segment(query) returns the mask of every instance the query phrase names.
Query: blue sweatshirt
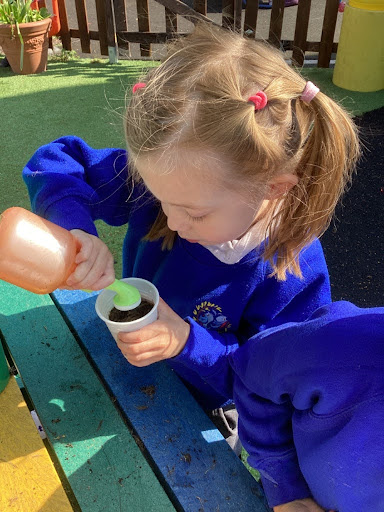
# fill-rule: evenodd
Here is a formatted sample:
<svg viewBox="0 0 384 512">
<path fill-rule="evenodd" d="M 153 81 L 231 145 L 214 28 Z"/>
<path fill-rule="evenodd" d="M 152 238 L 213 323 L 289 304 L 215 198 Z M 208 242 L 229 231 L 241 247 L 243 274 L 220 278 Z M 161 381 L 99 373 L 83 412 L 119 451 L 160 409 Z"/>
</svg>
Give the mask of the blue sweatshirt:
<svg viewBox="0 0 384 512">
<path fill-rule="evenodd" d="M 162 298 L 183 318 L 191 324 L 190 335 L 183 352 L 168 362 L 184 380 L 203 407 L 211 410 L 232 400 L 232 374 L 227 355 L 256 333 L 268 327 L 291 321 L 303 320 L 320 306 L 330 302 L 329 278 L 320 243 L 316 241 L 303 251 L 300 258 L 303 280 L 289 274 L 284 283 L 268 277 L 272 272 L 271 266 L 260 258 L 261 247 L 252 250 L 236 264 L 223 264 L 206 248 L 177 237 L 173 248 L 169 251 L 161 250 L 161 241 L 149 242 L 143 240 L 159 211 L 159 204 L 142 185 L 134 184 L 129 174 L 126 151 L 120 149 L 93 149 L 78 137 L 61 138 L 39 149 L 27 164 L 23 173 L 30 195 L 33 212 L 68 229 L 80 229 L 97 236 L 94 220 L 101 219 L 111 225 L 129 224 L 123 247 L 123 277 L 133 276 L 147 279 L 156 285 Z"/>
<path fill-rule="evenodd" d="M 361 309 L 348 302 L 338 302 L 318 309 L 306 322 L 287 324 L 263 331 L 252 338 L 230 357 L 235 374 L 234 383 L 234 398 L 239 414 L 239 436 L 249 455 L 248 462 L 260 471 L 264 489 L 271 506 L 311 496 L 323 507 L 343 512 L 384 511 L 384 308 Z"/>
</svg>

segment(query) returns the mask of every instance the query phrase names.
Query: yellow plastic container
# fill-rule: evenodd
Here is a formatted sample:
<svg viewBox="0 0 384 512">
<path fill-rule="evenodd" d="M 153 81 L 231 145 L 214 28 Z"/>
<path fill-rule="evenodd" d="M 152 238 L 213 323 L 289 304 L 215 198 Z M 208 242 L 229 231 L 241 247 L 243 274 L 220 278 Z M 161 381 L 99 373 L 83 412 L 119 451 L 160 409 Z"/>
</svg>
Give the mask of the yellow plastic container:
<svg viewBox="0 0 384 512">
<path fill-rule="evenodd" d="M 333 78 L 333 83 L 339 87 L 353 91 L 366 92 L 378 91 L 384 88 L 384 0 L 352 0 L 345 6 Z"/>
</svg>

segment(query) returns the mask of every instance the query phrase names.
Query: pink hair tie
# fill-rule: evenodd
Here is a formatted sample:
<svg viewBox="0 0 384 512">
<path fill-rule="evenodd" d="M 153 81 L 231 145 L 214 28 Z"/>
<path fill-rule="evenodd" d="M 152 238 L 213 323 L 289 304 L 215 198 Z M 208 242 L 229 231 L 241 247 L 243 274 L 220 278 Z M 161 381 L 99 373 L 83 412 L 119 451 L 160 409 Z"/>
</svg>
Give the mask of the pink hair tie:
<svg viewBox="0 0 384 512">
<path fill-rule="evenodd" d="M 146 84 L 144 83 L 137 83 L 133 86 L 132 91 L 133 94 L 139 89 L 145 88 L 146 86 Z"/>
<path fill-rule="evenodd" d="M 268 102 L 267 96 L 264 91 L 260 91 L 255 94 L 251 96 L 248 98 L 248 102 L 250 102 L 254 103 L 255 109 L 256 110 L 260 110 L 264 108 L 267 104 Z"/>
<path fill-rule="evenodd" d="M 307 81 L 304 89 L 301 95 L 300 99 L 307 104 L 309 104 L 312 100 L 318 93 L 320 90 L 319 88 L 315 86 L 312 82 L 308 81 Z"/>
</svg>

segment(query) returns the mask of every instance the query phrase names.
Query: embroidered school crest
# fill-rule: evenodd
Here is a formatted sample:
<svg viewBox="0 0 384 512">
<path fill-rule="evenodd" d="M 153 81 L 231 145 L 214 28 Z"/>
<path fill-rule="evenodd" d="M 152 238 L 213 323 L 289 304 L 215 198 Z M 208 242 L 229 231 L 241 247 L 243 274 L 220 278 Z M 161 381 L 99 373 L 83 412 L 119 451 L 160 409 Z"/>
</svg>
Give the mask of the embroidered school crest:
<svg viewBox="0 0 384 512">
<path fill-rule="evenodd" d="M 204 301 L 199 305 L 197 305 L 193 312 L 193 318 L 198 324 L 207 329 L 214 329 L 220 332 L 227 332 L 231 325 L 226 316 L 222 314 L 222 308 L 208 301 Z"/>
</svg>

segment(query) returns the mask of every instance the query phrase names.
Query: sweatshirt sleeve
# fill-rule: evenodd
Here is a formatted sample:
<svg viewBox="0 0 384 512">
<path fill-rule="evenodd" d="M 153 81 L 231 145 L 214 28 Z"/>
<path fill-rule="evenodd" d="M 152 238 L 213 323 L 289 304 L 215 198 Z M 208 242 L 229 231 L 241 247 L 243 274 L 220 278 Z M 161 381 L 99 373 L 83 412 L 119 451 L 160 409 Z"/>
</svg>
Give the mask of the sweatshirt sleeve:
<svg viewBox="0 0 384 512">
<path fill-rule="evenodd" d="M 299 499 L 311 497 L 311 493 L 300 469 L 293 441 L 292 426 L 291 420 L 293 411 L 291 403 L 282 397 L 281 402 L 278 404 L 258 396 L 250 391 L 239 378 L 235 377 L 234 382 L 234 399 L 239 416 L 238 433 L 243 446 L 249 454 L 248 463 L 259 471 L 269 506 L 272 507 Z"/>
<path fill-rule="evenodd" d="M 100 219 L 111 225 L 122 225 L 127 223 L 129 215 L 129 190 L 127 184 L 128 174 L 127 155 L 124 149 L 93 149 L 78 137 L 70 136 L 60 138 L 51 143 L 39 148 L 26 165 L 23 171 L 23 178 L 28 188 L 33 212 L 67 229 L 81 229 L 95 235 L 97 234 L 93 220 Z"/>
<path fill-rule="evenodd" d="M 311 493 L 299 467 L 293 436 L 292 420 L 295 409 L 292 400 L 294 386 L 290 384 L 296 369 L 292 365 L 297 358 L 297 353 L 292 362 L 292 339 L 286 335 L 288 326 L 305 325 L 301 322 L 293 322 L 261 332 L 230 356 L 229 361 L 234 372 L 234 401 L 239 414 L 239 437 L 245 449 L 249 454 L 248 463 L 259 471 L 268 502 L 271 507 L 298 499 L 310 497 Z M 287 365 L 289 372 L 283 371 Z"/>
<path fill-rule="evenodd" d="M 311 495 L 296 459 L 300 453 L 303 471 L 315 493 L 318 479 L 326 467 L 327 474 L 319 488 L 325 490 L 325 504 L 331 495 L 333 504 L 343 487 L 348 492 L 351 470 L 358 457 L 352 446 L 362 450 L 370 438 L 377 438 L 377 425 L 369 426 L 369 411 L 381 410 L 377 402 L 383 398 L 384 338 L 384 308 L 361 309 L 348 302 L 341 301 L 321 307 L 304 322 L 293 322 L 262 331 L 232 354 L 229 359 L 234 372 L 234 399 L 239 415 L 239 436 L 249 455 L 248 462 L 260 471 L 269 504 L 273 506 Z M 376 467 L 370 459 L 366 468 Z M 376 415 L 371 414 L 373 423 Z"/>
<path fill-rule="evenodd" d="M 278 281 L 273 277 L 268 277 L 269 269 L 265 263 L 266 270 L 264 279 L 255 285 L 255 289 L 251 300 L 246 306 L 241 321 L 241 328 L 236 332 L 219 333 L 214 330 L 207 330 L 190 317 L 186 319 L 191 326 L 190 335 L 182 352 L 171 360 L 177 364 L 179 373 L 183 366 L 196 373 L 215 390 L 228 399 L 233 399 L 233 376 L 228 357 L 255 334 L 268 328 L 280 325 L 287 322 L 296 322 L 305 320 L 317 309 L 331 301 L 329 279 L 328 273 L 320 243 L 316 240 L 313 244 L 304 250 L 300 258 L 303 280 L 289 274 L 286 281 Z"/>
</svg>

